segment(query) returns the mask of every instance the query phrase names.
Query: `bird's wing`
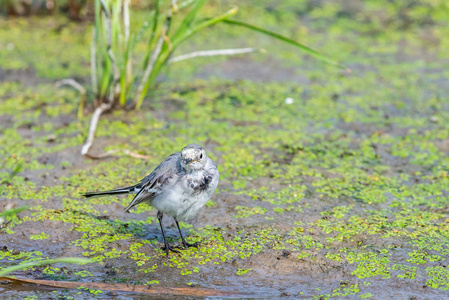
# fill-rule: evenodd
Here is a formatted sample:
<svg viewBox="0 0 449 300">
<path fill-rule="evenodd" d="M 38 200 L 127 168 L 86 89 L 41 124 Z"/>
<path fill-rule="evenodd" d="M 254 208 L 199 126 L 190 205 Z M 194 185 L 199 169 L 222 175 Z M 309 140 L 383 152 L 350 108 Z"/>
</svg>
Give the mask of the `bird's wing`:
<svg viewBox="0 0 449 300">
<path fill-rule="evenodd" d="M 178 177 L 181 172 L 179 162 L 180 153 L 178 152 L 169 156 L 160 164 L 154 170 L 151 174 L 142 179 L 138 185 L 139 191 L 130 204 L 125 208 L 125 212 L 140 203 L 150 201 L 163 190 Z"/>
<path fill-rule="evenodd" d="M 177 165 L 180 163 L 178 162 L 181 155 L 181 154 L 182 153 L 179 152 L 172 154 L 166 158 L 154 169 L 152 173 L 143 178 L 137 186 L 143 186 L 153 181 L 162 174 L 167 172 L 170 171 L 174 171 L 181 167 Z"/>
</svg>

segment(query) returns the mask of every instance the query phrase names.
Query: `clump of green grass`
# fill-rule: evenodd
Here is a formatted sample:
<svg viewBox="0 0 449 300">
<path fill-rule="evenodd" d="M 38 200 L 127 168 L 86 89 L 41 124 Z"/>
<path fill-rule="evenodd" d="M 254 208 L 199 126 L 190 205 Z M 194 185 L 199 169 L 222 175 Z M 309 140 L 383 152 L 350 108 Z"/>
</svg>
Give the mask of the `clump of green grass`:
<svg viewBox="0 0 449 300">
<path fill-rule="evenodd" d="M 201 56 L 224 55 L 252 52 L 256 49 L 234 49 L 203 51 L 191 53 L 187 55 L 171 58 L 178 46 L 187 41 L 199 32 L 209 27 L 222 23 L 241 27 L 257 33 L 261 33 L 295 47 L 322 61 L 344 68 L 336 62 L 312 49 L 294 40 L 280 34 L 240 21 L 229 19 L 238 12 L 238 7 L 233 7 L 218 15 L 201 20 L 200 10 L 208 0 L 189 0 L 178 4 L 176 0 L 171 0 L 165 15 L 162 5 L 159 0 L 155 1 L 154 8 L 149 14 L 148 19 L 137 33 L 132 33 L 130 20 L 131 16 L 129 0 L 95 0 L 95 21 L 93 30 L 91 50 L 91 68 L 92 88 L 94 92 L 96 109 L 93 115 L 87 141 L 81 153 L 86 156 L 92 156 L 87 153 L 92 145 L 97 124 L 102 113 L 112 109 L 118 105 L 130 109 L 140 109 L 144 100 L 154 81 L 161 71 L 168 63 Z M 146 48 L 140 62 L 136 63 L 137 57 L 133 54 L 138 42 L 145 42 Z M 191 8 L 188 12 L 181 14 L 186 8 Z M 171 24 L 178 23 L 176 28 Z M 83 100 L 80 105 L 82 112 Z M 79 90 L 78 85 L 74 84 Z"/>
</svg>

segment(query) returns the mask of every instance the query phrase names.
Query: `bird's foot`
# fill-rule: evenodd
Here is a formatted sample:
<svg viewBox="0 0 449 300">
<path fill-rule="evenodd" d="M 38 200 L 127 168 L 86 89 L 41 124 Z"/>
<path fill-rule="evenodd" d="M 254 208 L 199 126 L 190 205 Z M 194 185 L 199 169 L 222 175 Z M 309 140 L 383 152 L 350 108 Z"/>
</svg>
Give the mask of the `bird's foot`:
<svg viewBox="0 0 449 300">
<path fill-rule="evenodd" d="M 191 243 L 185 242 L 187 241 L 183 241 L 182 243 L 184 247 L 184 249 L 189 249 L 187 248 L 193 247 L 198 248 L 199 244 L 199 242 Z"/>
<path fill-rule="evenodd" d="M 167 256 L 169 255 L 169 251 L 171 251 L 175 253 L 180 253 L 180 251 L 176 250 L 175 247 L 174 247 L 169 244 L 165 244 L 161 249 L 165 251 Z"/>
</svg>

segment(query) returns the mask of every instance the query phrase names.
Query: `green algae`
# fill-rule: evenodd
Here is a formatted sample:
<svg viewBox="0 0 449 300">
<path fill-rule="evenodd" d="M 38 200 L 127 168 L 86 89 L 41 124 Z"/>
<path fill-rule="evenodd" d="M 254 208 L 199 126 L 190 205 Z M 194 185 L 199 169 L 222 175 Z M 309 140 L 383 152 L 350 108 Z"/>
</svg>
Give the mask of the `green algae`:
<svg viewBox="0 0 449 300">
<path fill-rule="evenodd" d="M 46 234 L 43 232 L 39 233 L 41 234 L 35 235 L 31 235 L 30 238 L 32 240 L 44 240 L 49 238 L 50 236 Z"/>
<path fill-rule="evenodd" d="M 392 282 L 398 278 L 416 286 L 424 278 L 427 286 L 436 290 L 447 290 L 449 283 L 446 265 L 449 252 L 447 205 L 448 168 L 447 141 L 449 137 L 447 90 L 441 82 L 447 81 L 447 28 L 431 2 L 426 1 L 425 11 L 431 10 L 434 21 L 421 29 L 417 24 L 404 21 L 411 12 L 417 19 L 422 13 L 415 7 L 406 10 L 397 3 L 383 2 L 389 9 L 370 1 L 359 14 L 360 22 L 348 17 L 336 17 L 344 11 L 339 4 L 329 3 L 310 12 L 311 27 L 296 21 L 295 15 L 277 10 L 272 15 L 257 7 L 250 8 L 246 16 L 262 15 L 268 26 L 275 26 L 281 19 L 298 25 L 284 29 L 312 44 L 329 49 L 329 55 L 353 64 L 354 74 L 343 74 L 327 68 L 319 69 L 305 59 L 267 44 L 281 65 L 299 64 L 307 83 L 299 85 L 291 82 L 264 83 L 218 79 L 187 81 L 194 69 L 211 62 L 207 59 L 170 66 L 168 81 L 153 92 L 145 111 L 138 113 L 115 112 L 102 118 L 96 137 L 106 149 L 129 149 L 152 157 L 150 161 L 142 161 L 122 155 L 107 161 L 81 163 L 73 158 L 79 151 L 71 151 L 84 142 L 89 119 L 76 120 L 78 95 L 69 89 L 56 89 L 49 82 L 32 86 L 6 81 L 0 87 L 2 117 L 0 141 L 0 180 L 9 182 L 0 186 L 1 198 L 32 205 L 29 211 L 7 218 L 8 225 L 1 228 L 1 235 L 17 238 L 22 232 L 34 242 L 53 240 L 54 232 L 38 227 L 45 222 L 67 231 L 66 245 L 78 253 L 104 264 L 124 261 L 135 274 L 153 275 L 147 285 L 167 283 L 160 274 L 167 267 L 184 284 L 204 282 L 200 275 L 206 276 L 215 268 L 227 268 L 230 274 L 249 279 L 260 270 L 255 262 L 265 255 L 286 251 L 290 263 L 319 264 L 325 271 L 328 265 L 348 268 L 350 272 L 337 278 L 368 280 L 367 285 L 353 282 L 337 287 L 314 282 L 314 297 L 324 299 L 357 296 L 361 298 L 378 297 L 368 282 Z M 147 174 L 166 156 L 191 142 L 206 144 L 210 155 L 219 165 L 221 186 L 204 212 L 230 217 L 208 226 L 203 222 L 196 228 L 186 226 L 189 242 L 200 242 L 199 249 L 191 248 L 166 258 L 159 239 L 147 232 L 158 229 L 151 206 L 141 205 L 128 216 L 121 215 L 116 207 L 124 207 L 131 199 L 110 197 L 86 200 L 79 197 L 82 192 L 131 185 Z M 53 44 L 61 38 L 70 45 L 59 62 L 50 53 L 36 39 L 29 51 L 28 60 L 23 60 L 24 55 L 1 47 L 0 64 L 4 69 L 34 67 L 39 78 L 55 78 L 87 76 L 88 53 L 83 44 L 90 36 L 84 25 L 71 24 L 60 33 L 52 32 L 46 41 Z M 0 252 L 0 260 L 7 265 L 48 257 L 50 253 L 23 249 L 18 253 L 8 245 L 8 250 Z M 34 30 L 42 39 L 48 21 L 15 19 L 15 30 Z M 25 48 L 24 42 L 13 40 L 12 24 L 0 30 L 1 36 L 20 50 Z M 209 38 L 223 46 L 238 35 L 234 28 L 223 30 L 223 36 Z M 305 2 L 282 1 L 279 7 L 294 7 L 295 13 L 303 13 Z M 54 278 L 74 278 L 55 268 L 46 268 L 43 273 Z M 439 45 L 419 39 L 420 30 L 431 30 Z M 74 268 L 75 279 L 99 277 L 93 270 L 84 272 Z M 110 280 L 121 283 L 125 280 L 119 272 Z M 380 11 L 391 23 L 373 18 Z M 310 33 L 326 27 L 326 37 Z M 394 56 L 404 52 L 409 56 L 399 62 Z M 398 11 L 406 15 L 401 22 L 394 17 Z M 30 235 L 26 229 L 34 226 L 40 229 Z M 195 38 L 199 45 L 204 45 L 204 35 Z M 19 164 L 23 170 L 9 178 Z M 59 176 L 55 182 L 48 181 L 57 171 Z M 420 50 L 428 55 L 427 61 L 421 58 Z M 170 243 L 179 241 L 170 234 Z M 295 101 L 286 105 L 287 96 Z M 46 158 L 63 156 L 53 161 Z M 60 119 L 70 117 L 66 124 Z M 61 65 L 70 59 L 66 68 Z"/>
<path fill-rule="evenodd" d="M 434 267 L 430 267 L 426 268 L 428 278 L 429 278 L 426 283 L 428 286 L 445 290 L 449 289 L 448 281 L 449 279 L 449 274 L 448 270 L 444 267 L 440 266 L 436 266 Z"/>
</svg>

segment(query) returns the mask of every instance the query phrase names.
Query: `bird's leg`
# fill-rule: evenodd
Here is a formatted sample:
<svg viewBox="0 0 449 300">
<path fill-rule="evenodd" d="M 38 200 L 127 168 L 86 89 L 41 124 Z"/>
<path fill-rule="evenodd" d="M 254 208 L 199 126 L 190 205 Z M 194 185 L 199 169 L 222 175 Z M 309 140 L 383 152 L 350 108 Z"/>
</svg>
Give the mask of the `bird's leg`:
<svg viewBox="0 0 449 300">
<path fill-rule="evenodd" d="M 198 248 L 198 242 L 194 243 L 190 243 L 186 242 L 186 240 L 184 238 L 179 225 L 178 221 L 175 219 L 176 224 L 181 237 L 184 248 L 187 249 L 190 247 L 193 247 Z"/>
<path fill-rule="evenodd" d="M 165 246 L 161 249 L 165 250 L 167 256 L 169 255 L 169 251 L 176 252 L 174 253 L 178 253 L 180 252 L 176 250 L 171 246 L 170 246 L 166 238 L 164 229 L 162 223 L 163 215 L 164 214 L 159 211 L 158 210 L 157 217 L 158 218 L 162 233 L 164 240 L 164 242 Z"/>
</svg>

